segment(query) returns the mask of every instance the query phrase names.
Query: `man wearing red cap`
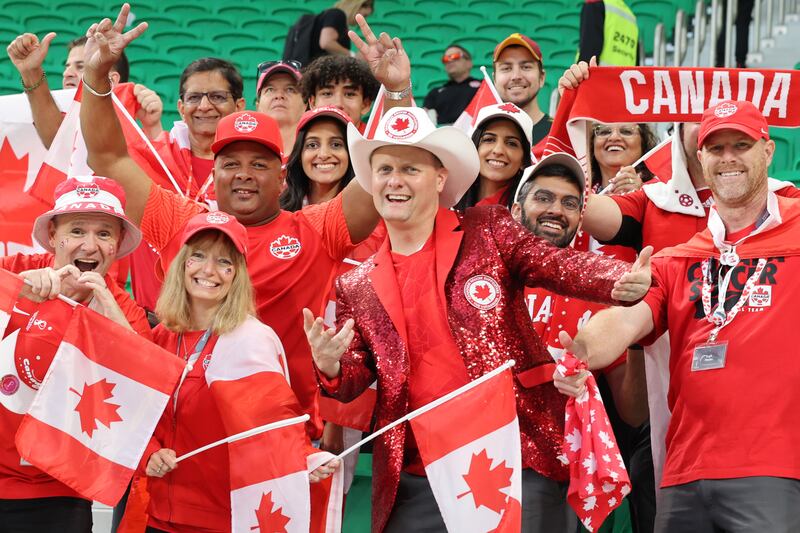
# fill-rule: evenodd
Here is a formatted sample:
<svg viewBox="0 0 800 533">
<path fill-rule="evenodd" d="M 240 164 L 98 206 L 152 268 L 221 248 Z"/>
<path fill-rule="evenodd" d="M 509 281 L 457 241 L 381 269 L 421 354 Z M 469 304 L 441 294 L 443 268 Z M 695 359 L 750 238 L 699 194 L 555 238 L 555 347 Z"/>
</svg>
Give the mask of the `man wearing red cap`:
<svg viewBox="0 0 800 533">
<path fill-rule="evenodd" d="M 34 223 L 33 238 L 48 252 L 41 254 L 19 254 L 0 258 L 0 268 L 17 273 L 26 281 L 2 338 L 0 353 L 0 499 L 0 521 L 4 530 L 23 531 L 59 531 L 87 533 L 91 531 L 91 504 L 65 485 L 22 460 L 14 444 L 14 436 L 38 389 L 54 356 L 69 320 L 68 304 L 54 300 L 60 294 L 84 304 L 123 326 L 149 338 L 150 329 L 144 313 L 106 272 L 114 261 L 131 253 L 141 241 L 141 232 L 124 214 L 125 196 L 121 187 L 113 181 L 100 177 L 89 177 L 80 180 L 72 178 L 60 184 L 55 191 L 55 207 L 39 216 Z"/>
<path fill-rule="evenodd" d="M 647 344 L 668 329 L 671 337 L 669 403 L 672 415 L 667 435 L 667 449 L 655 531 L 752 531 L 791 532 L 800 530 L 800 518 L 795 511 L 800 503 L 800 457 L 796 446 L 800 431 L 794 421 L 800 397 L 791 386 L 785 394 L 774 394 L 777 375 L 788 384 L 800 379 L 800 365 L 796 346 L 800 345 L 800 331 L 786 321 L 794 320 L 800 289 L 798 270 L 800 266 L 800 201 L 776 196 L 767 186 L 767 170 L 775 149 L 765 118 L 749 101 L 722 101 L 704 112 L 698 135 L 699 158 L 714 199 L 706 228 L 682 245 L 660 251 L 653 259 L 654 284 L 644 301 L 631 308 L 607 310 L 597 314 L 573 341 L 562 333 L 562 344 L 597 368 L 607 365 L 622 349 L 641 338 Z"/>
<path fill-rule="evenodd" d="M 302 77 L 300 70 L 301 66 L 297 61 L 290 60 L 288 61 L 267 61 L 260 64 L 257 69 L 258 75 L 256 91 L 256 110 L 265 113 L 276 120 L 280 128 L 283 145 L 286 152 L 290 152 L 294 144 L 298 121 L 305 110 L 306 106 L 300 91 L 299 83 Z"/>
<path fill-rule="evenodd" d="M 513 33 L 498 44 L 493 53 L 494 75 L 494 82 L 500 96 L 504 102 L 512 102 L 527 113 L 533 122 L 532 137 L 532 146 L 540 142 L 549 132 L 552 120 L 545 112 L 541 110 L 537 98 L 538 94 L 544 85 L 545 75 L 541 50 L 538 44 L 530 38 L 520 33 Z"/>
<path fill-rule="evenodd" d="M 337 280 L 337 320 L 341 331 L 327 330 L 306 310 L 306 329 L 322 389 L 342 401 L 351 401 L 377 379 L 376 425 L 380 428 L 514 358 L 523 459 L 522 520 L 524 531 L 566 531 L 566 514 L 553 511 L 563 503 L 563 492 L 557 482 L 566 480 L 566 469 L 557 459 L 563 439 L 564 401 L 549 383 L 553 370 L 552 359 L 532 328 L 522 298 L 524 284 L 541 285 L 562 293 L 610 304 L 637 300 L 649 286 L 646 252 L 632 273 L 629 264 L 570 249 L 557 249 L 513 221 L 507 209 L 496 206 L 470 208 L 461 216 L 450 209 L 478 176 L 479 162 L 474 145 L 462 131 L 450 126 L 436 129 L 424 109 L 400 107 L 388 111 L 379 122 L 374 139 L 363 138 L 352 124 L 348 126 L 348 142 L 356 179 L 373 191 L 373 200 L 385 222 L 389 237 L 375 255 Z M 374 486 L 382 489 L 373 493 L 373 532 L 444 531 L 444 525 L 431 492 L 413 435 L 402 425 L 379 437 L 374 448 Z"/>
<path fill-rule="evenodd" d="M 314 378 L 309 348 L 302 329 L 302 307 L 322 312 L 336 268 L 352 248 L 371 233 L 378 221 L 370 195 L 354 180 L 333 200 L 292 213 L 280 210 L 279 199 L 283 178 L 281 169 L 283 149 L 279 128 L 274 119 L 257 112 L 237 112 L 220 119 L 211 149 L 214 153 L 214 179 L 219 209 L 235 216 L 247 228 L 250 241 L 247 255 L 248 269 L 255 288 L 258 317 L 278 333 L 286 350 L 292 386 L 304 410 L 313 416 L 308 428 L 312 438 L 318 438 L 321 426 L 317 411 L 317 386 Z M 125 187 L 129 200 L 126 212 L 135 221 L 141 220 L 144 237 L 168 257 L 178 248 L 170 241 L 181 232 L 187 220 L 205 208 L 154 185 L 129 156 L 109 99 L 88 91 L 81 114 L 89 154 L 89 162 L 96 171 L 110 174 Z M 87 59 L 84 83 L 98 93 L 107 91 L 107 70 L 127 44 L 147 28 L 143 23 L 123 35 L 124 9 L 113 25 L 107 18 L 88 39 L 94 51 Z M 392 54 L 383 55 L 371 30 L 367 36 L 370 45 L 357 41 L 387 73 L 386 85 L 409 79 L 409 60 L 402 50 L 391 48 Z"/>
</svg>

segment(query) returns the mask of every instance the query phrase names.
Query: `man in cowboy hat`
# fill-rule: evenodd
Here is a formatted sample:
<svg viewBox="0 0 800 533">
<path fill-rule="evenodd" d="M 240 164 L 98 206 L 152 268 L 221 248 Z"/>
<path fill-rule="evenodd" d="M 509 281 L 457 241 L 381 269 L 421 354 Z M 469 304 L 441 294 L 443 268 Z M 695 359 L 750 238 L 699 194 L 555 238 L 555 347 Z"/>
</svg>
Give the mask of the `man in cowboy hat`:
<svg viewBox="0 0 800 533">
<path fill-rule="evenodd" d="M 523 461 L 523 523 L 528 531 L 566 531 L 565 516 L 549 516 L 545 501 L 554 497 L 558 482 L 567 479 L 567 469 L 556 459 L 562 445 L 564 402 L 549 382 L 553 369 L 549 355 L 532 328 L 522 298 L 524 285 L 542 285 L 562 293 L 608 304 L 639 300 L 649 285 L 649 256 L 646 252 L 630 272 L 629 264 L 569 249 L 558 249 L 516 224 L 506 209 L 498 206 L 476 207 L 459 214 L 450 210 L 478 175 L 479 161 L 474 145 L 464 133 L 454 127 L 435 128 L 423 109 L 399 107 L 388 111 L 378 124 L 374 140 L 366 138 L 349 126 L 348 143 L 357 179 L 372 193 L 375 206 L 386 224 L 389 237 L 377 254 L 337 280 L 339 333 L 327 329 L 306 309 L 305 325 L 322 390 L 345 402 L 355 397 L 378 378 L 377 426 L 382 426 L 514 358 Z M 373 493 L 373 531 L 446 531 L 412 436 L 402 424 L 379 438 L 374 449 L 374 480 L 380 490 Z"/>
<path fill-rule="evenodd" d="M 125 198 L 123 190 L 112 180 L 100 177 L 69 178 L 56 188 L 54 208 L 38 217 L 34 223 L 33 238 L 48 252 L 40 254 L 18 254 L 0 258 L 0 267 L 20 275 L 26 282 L 14 307 L 4 331 L 0 331 L 0 463 L 0 519 L 5 529 L 20 531 L 65 531 L 71 533 L 89 533 L 91 529 L 91 503 L 59 481 L 22 460 L 14 443 L 14 436 L 42 381 L 60 343 L 70 317 L 68 304 L 54 300 L 60 294 L 84 304 L 123 326 L 149 338 L 150 329 L 143 310 L 118 286 L 107 272 L 114 261 L 131 253 L 141 241 L 141 232 L 124 214 Z"/>
</svg>

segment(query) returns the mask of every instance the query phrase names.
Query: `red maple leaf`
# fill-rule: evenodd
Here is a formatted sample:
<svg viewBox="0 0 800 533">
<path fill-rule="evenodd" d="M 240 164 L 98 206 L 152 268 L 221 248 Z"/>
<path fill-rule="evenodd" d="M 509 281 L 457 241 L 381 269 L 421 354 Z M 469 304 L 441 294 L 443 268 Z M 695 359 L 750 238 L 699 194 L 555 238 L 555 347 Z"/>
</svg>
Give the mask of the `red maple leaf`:
<svg viewBox="0 0 800 533">
<path fill-rule="evenodd" d="M 488 299 L 491 295 L 491 288 L 486 284 L 475 285 L 473 292 L 473 295 L 479 300 L 484 300 Z"/>
<path fill-rule="evenodd" d="M 286 533 L 286 526 L 289 522 L 291 518 L 284 516 L 281 512 L 281 508 L 275 508 L 277 507 L 271 499 L 271 491 L 263 494 L 259 507 L 255 512 L 258 523 L 258 526 L 252 526 L 250 530 L 258 530 L 262 533 Z"/>
<path fill-rule="evenodd" d="M 24 192 L 28 169 L 28 153 L 18 158 L 6 137 L 0 147 L 0 236 L 0 241 L 11 242 L 32 246 L 31 235 L 31 228 L 36 217 L 47 210 L 47 206 L 35 198 Z"/>
<path fill-rule="evenodd" d="M 470 490 L 457 496 L 458 499 L 472 492 L 474 503 L 476 508 L 483 506 L 499 514 L 505 509 L 508 495 L 499 490 L 510 486 L 513 468 L 506 466 L 505 460 L 492 469 L 491 466 L 493 461 L 484 450 L 477 454 L 473 454 L 468 473 L 463 476 Z"/>
<path fill-rule="evenodd" d="M 113 390 L 116 385 L 103 378 L 95 383 L 90 385 L 85 383 L 82 394 L 74 389 L 68 389 L 80 396 L 80 400 L 74 410 L 79 413 L 82 431 L 86 433 L 91 438 L 94 430 L 98 429 L 97 421 L 109 428 L 111 423 L 115 421 L 122 421 L 122 419 L 116 410 L 121 406 L 105 401 L 113 397 Z"/>
<path fill-rule="evenodd" d="M 510 113 L 518 113 L 521 111 L 520 110 L 515 104 L 511 103 L 506 103 L 500 106 L 499 105 L 499 109 Z"/>
<path fill-rule="evenodd" d="M 409 127 L 409 119 L 405 118 L 397 118 L 391 127 L 396 131 L 402 131 Z"/>
</svg>

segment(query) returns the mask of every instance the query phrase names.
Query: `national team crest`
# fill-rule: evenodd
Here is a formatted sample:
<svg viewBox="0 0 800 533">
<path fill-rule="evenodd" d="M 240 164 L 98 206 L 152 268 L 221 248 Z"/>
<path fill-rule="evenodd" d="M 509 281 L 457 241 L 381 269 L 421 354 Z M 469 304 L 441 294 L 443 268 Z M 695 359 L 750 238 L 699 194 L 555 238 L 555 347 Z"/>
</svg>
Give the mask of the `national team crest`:
<svg viewBox="0 0 800 533">
<path fill-rule="evenodd" d="M 716 107 L 714 111 L 715 116 L 719 118 L 725 118 L 733 115 L 737 112 L 738 108 L 735 104 L 728 102 L 723 102 Z"/>
<path fill-rule="evenodd" d="M 215 224 L 225 224 L 229 222 L 230 218 L 228 215 L 222 212 L 217 211 L 215 212 L 211 212 L 207 214 L 206 219 L 208 223 Z"/>
<path fill-rule="evenodd" d="M 235 119 L 234 124 L 234 128 L 237 132 L 244 133 L 250 133 L 254 131 L 258 126 L 258 122 L 255 117 L 247 113 L 245 113 Z"/>
<path fill-rule="evenodd" d="M 418 131 L 419 125 L 417 118 L 413 114 L 406 110 L 399 110 L 392 114 L 387 120 L 384 127 L 385 133 L 389 138 L 397 140 L 404 140 L 410 138 Z"/>
<path fill-rule="evenodd" d="M 506 103 L 498 107 L 498 109 L 502 110 L 508 113 L 518 113 L 521 111 L 515 104 L 511 103 Z"/>
<path fill-rule="evenodd" d="M 772 286 L 768 285 L 755 285 L 749 297 L 748 304 L 751 307 L 755 307 L 762 308 L 771 306 L 771 294 Z"/>
<path fill-rule="evenodd" d="M 493 309 L 499 302 L 501 298 L 501 288 L 498 282 L 492 278 L 486 275 L 479 275 L 471 277 L 465 284 L 464 289 L 465 297 L 470 304 L 476 308 L 483 311 Z"/>
<path fill-rule="evenodd" d="M 270 244 L 270 251 L 273 256 L 279 259 L 290 259 L 298 255 L 301 250 L 301 243 L 297 238 L 285 235 L 282 235 Z"/>
<path fill-rule="evenodd" d="M 91 198 L 96 196 L 100 191 L 99 186 L 95 183 L 87 183 L 89 184 L 80 185 L 75 189 L 78 196 L 85 199 Z"/>
</svg>

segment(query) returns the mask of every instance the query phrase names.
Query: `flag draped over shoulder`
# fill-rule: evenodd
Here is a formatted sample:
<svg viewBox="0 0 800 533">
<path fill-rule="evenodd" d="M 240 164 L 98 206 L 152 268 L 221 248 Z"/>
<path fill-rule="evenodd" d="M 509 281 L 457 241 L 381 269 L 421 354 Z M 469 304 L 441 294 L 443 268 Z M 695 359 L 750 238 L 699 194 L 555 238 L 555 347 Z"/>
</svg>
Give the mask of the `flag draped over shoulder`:
<svg viewBox="0 0 800 533">
<path fill-rule="evenodd" d="M 182 371 L 184 363 L 156 345 L 87 308 L 79 306 L 74 311 L 56 355 L 28 412 L 25 416 L 16 435 L 16 447 L 24 459 L 85 497 L 114 506 L 123 494 L 129 482 Z"/>
<path fill-rule="evenodd" d="M 430 484 L 448 531 L 464 533 L 477 532 L 519 532 L 521 527 L 521 457 L 519 428 L 511 369 L 505 370 L 437 406 L 409 420 Z"/>
<path fill-rule="evenodd" d="M 631 489 L 630 481 L 594 377 L 590 375 L 586 382 L 586 390 L 582 396 L 568 399 L 565 415 L 565 436 L 563 460 L 569 465 L 570 477 L 567 499 L 586 529 L 591 532 L 597 531 L 609 514 L 618 506 Z M 569 352 L 564 352 L 557 365 L 557 370 L 564 376 L 576 375 L 588 367 Z"/>
<path fill-rule="evenodd" d="M 341 529 L 342 487 L 340 470 L 324 483 L 309 485 L 308 472 L 329 461 L 333 456 L 311 447 L 302 424 L 295 424 L 233 442 L 228 445 L 230 461 L 232 528 L 233 532 L 248 532 L 256 528 L 264 531 L 309 532 L 307 531 L 337 533 Z M 233 435 L 265 424 L 299 416 L 302 412 L 289 385 L 284 351 L 276 333 L 252 317 L 233 332 L 220 336 L 206 369 L 205 376 L 228 434 Z"/>
</svg>

